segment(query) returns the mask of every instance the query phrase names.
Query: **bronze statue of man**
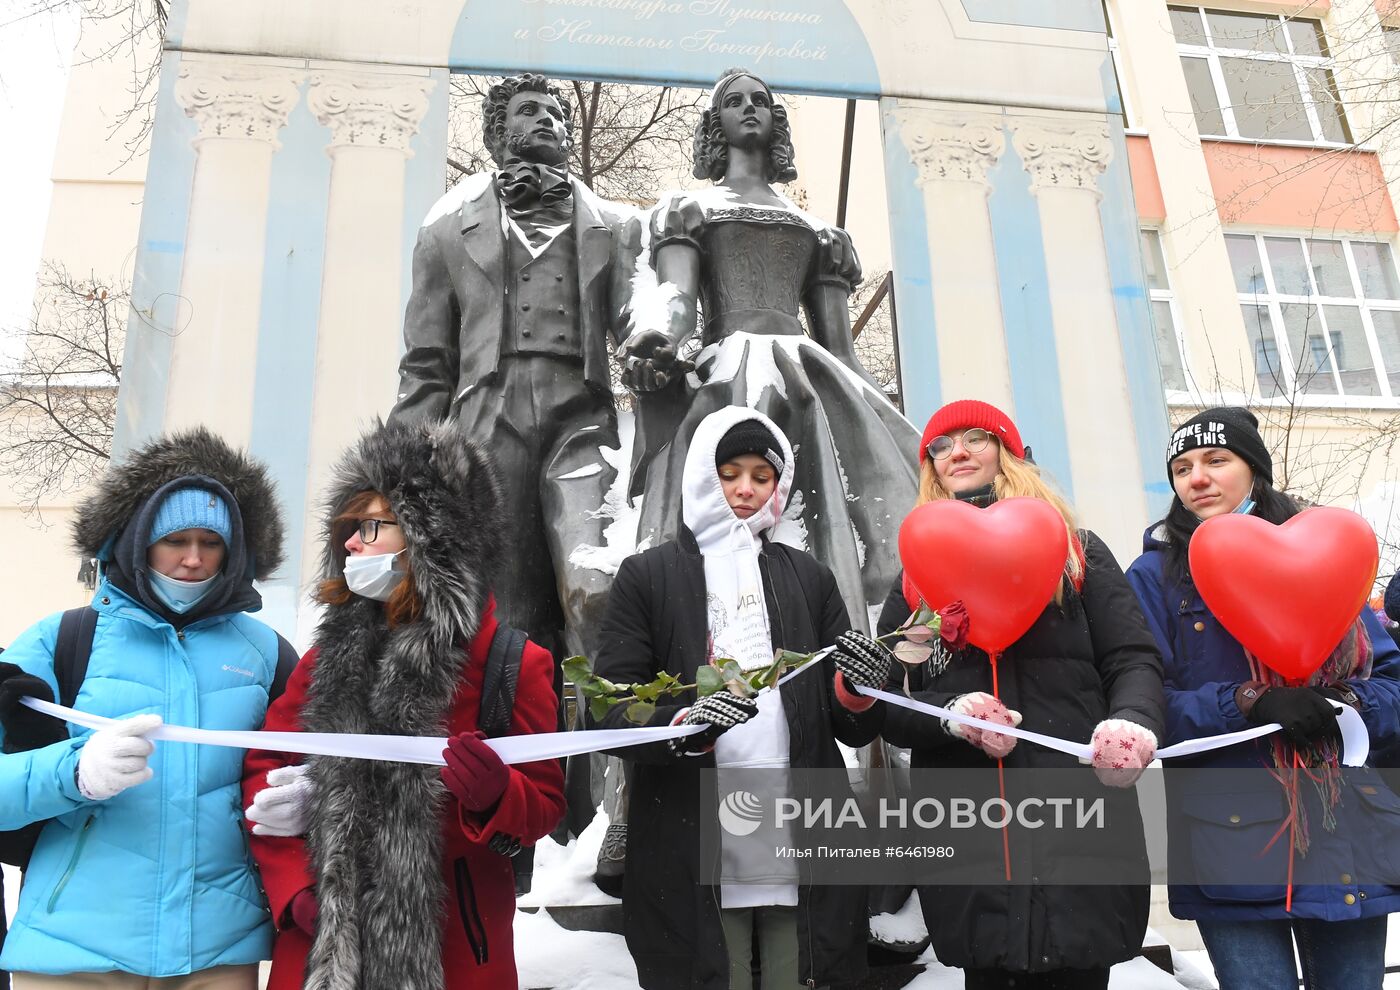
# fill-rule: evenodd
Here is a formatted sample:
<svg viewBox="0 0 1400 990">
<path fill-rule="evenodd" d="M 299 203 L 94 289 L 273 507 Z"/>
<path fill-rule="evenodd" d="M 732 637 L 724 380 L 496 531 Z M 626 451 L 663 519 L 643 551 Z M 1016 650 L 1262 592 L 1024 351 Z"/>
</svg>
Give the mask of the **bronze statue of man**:
<svg viewBox="0 0 1400 990">
<path fill-rule="evenodd" d="M 399 393 L 390 419 L 454 419 L 497 460 L 505 496 L 510 551 L 494 584 L 499 618 L 557 649 L 560 629 L 571 652 L 587 651 L 602 611 L 609 575 L 569 562 L 580 546 L 604 546 L 599 509 L 617 473 L 599 448 L 619 446 L 616 409 L 609 385 L 606 334 L 618 335 L 640 239 L 640 223 L 625 208 L 603 201 L 567 172 L 573 113 L 565 97 L 541 75 L 525 72 L 492 86 L 483 102 L 483 134 L 498 171 L 470 176 L 441 199 L 424 221 L 413 256 L 412 291 L 405 317 Z"/>
</svg>

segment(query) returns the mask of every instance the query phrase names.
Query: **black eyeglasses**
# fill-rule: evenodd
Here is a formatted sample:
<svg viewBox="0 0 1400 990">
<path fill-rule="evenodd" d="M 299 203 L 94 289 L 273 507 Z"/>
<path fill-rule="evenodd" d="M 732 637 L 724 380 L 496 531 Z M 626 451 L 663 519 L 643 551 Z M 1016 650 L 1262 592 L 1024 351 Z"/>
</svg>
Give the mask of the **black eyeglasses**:
<svg viewBox="0 0 1400 990">
<path fill-rule="evenodd" d="M 361 541 L 368 546 L 377 540 L 381 526 L 400 526 L 396 521 L 368 518 L 360 521 L 358 525 L 358 531 Z"/>
<path fill-rule="evenodd" d="M 961 442 L 965 450 L 970 453 L 980 452 L 992 438 L 988 431 L 978 428 L 972 428 L 964 431 L 961 436 Z M 950 456 L 956 443 L 953 438 L 947 435 L 941 435 L 932 439 L 927 448 L 929 455 L 935 460 L 941 460 Z"/>
</svg>

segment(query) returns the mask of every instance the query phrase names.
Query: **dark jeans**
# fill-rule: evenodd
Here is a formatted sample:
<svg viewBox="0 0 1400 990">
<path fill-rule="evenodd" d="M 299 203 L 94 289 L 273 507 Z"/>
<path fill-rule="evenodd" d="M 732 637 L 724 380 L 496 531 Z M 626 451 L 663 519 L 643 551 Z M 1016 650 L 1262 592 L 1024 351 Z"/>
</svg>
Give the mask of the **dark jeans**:
<svg viewBox="0 0 1400 990">
<path fill-rule="evenodd" d="M 1212 963 L 1221 990 L 1295 990 L 1299 978 L 1294 955 L 1295 938 L 1305 990 L 1352 990 L 1381 987 L 1384 977 L 1384 955 L 1387 931 L 1387 916 L 1339 922 L 1304 919 L 1236 922 L 1199 920 L 1197 924 Z"/>
<path fill-rule="evenodd" d="M 1067 968 L 1036 973 L 1017 972 L 994 969 L 972 969 L 964 971 L 965 985 L 966 990 L 1107 990 L 1110 971 L 1106 968 L 1084 969 L 1071 969 Z"/>
</svg>

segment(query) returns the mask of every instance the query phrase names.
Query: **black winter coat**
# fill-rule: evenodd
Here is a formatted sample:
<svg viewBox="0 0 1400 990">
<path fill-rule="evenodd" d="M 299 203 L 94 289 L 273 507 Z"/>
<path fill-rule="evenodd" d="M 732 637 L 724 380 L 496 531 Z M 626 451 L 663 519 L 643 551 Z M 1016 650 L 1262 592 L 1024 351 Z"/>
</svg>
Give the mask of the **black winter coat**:
<svg viewBox="0 0 1400 990">
<path fill-rule="evenodd" d="M 919 887 L 921 907 L 939 960 L 951 966 L 1037 972 L 1053 969 L 1102 967 L 1137 956 L 1148 923 L 1149 893 L 1145 843 L 1128 864 L 1133 882 L 1119 886 L 1070 886 L 1057 881 L 1054 873 L 1068 864 L 1056 854 L 1054 829 L 1010 828 L 1009 845 L 1013 878 L 1036 877 L 1042 884 Z M 1110 716 L 1132 720 L 1164 739 L 1163 663 L 1134 594 L 1107 546 L 1092 533 L 1081 531 L 1087 566 L 1082 591 L 1066 590 L 1064 607 L 1051 603 L 1026 633 L 1002 655 L 998 668 L 1001 701 L 1024 716 L 1021 728 L 1087 744 L 1097 723 Z M 946 733 L 938 719 L 890 705 L 883 736 L 892 745 L 910 748 L 913 768 L 994 768 L 996 763 L 977 748 Z M 969 646 L 955 655 L 937 676 L 928 663 L 908 670 L 910 697 L 942 708 L 969 691 L 993 692 L 988 654 Z M 1078 767 L 1075 757 L 1023 741 L 1004 759 L 1006 769 Z M 897 629 L 910 615 L 900 575 L 886 600 L 877 629 L 882 635 Z M 1139 821 L 1135 791 L 1103 788 L 1109 821 Z M 902 693 L 904 671 L 897 663 L 888 690 Z"/>
<path fill-rule="evenodd" d="M 713 755 L 675 758 L 665 744 L 630 747 L 619 754 L 633 760 L 623 901 L 625 935 L 643 987 L 650 990 L 728 990 L 728 963 L 719 910 L 719 890 L 701 879 L 711 874 L 701 865 L 698 847 L 701 769 L 715 767 Z M 690 683 L 707 659 L 708 634 L 704 561 L 690 532 L 683 527 L 678 539 L 624 560 L 613 583 L 595 665 L 596 673 L 618 683 L 647 682 L 665 670 Z M 774 646 L 805 653 L 827 646 L 851 626 L 832 571 L 803 551 L 765 541 L 759 558 Z M 866 973 L 867 895 L 864 887 L 827 887 L 799 883 L 798 928 L 801 978 L 818 986 L 856 981 Z M 837 741 L 856 748 L 874 740 L 884 719 L 883 703 L 857 715 L 834 700 L 834 662 L 827 656 L 823 669 L 796 677 L 781 689 L 791 742 L 790 765 L 794 768 L 844 768 Z M 659 706 L 648 725 L 668 725 L 691 699 Z M 601 722 L 601 727 L 629 728 L 622 706 L 616 706 Z"/>
</svg>

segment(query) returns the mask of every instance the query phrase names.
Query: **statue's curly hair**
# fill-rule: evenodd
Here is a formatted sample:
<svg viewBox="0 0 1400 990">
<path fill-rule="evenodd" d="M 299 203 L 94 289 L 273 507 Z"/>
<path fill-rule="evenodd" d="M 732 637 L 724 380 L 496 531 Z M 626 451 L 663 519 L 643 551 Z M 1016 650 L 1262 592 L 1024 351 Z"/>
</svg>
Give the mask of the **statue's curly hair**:
<svg viewBox="0 0 1400 990">
<path fill-rule="evenodd" d="M 787 111 L 773 96 L 772 91 L 760 77 L 745 68 L 731 68 L 721 75 L 713 91 L 710 107 L 704 110 L 695 131 L 693 145 L 693 174 L 695 178 L 721 181 L 728 168 L 728 145 L 720 121 L 720 105 L 728 86 L 741 77 L 753 78 L 762 84 L 770 97 L 773 119 L 765 175 L 767 182 L 788 182 L 796 179 L 795 154 Z"/>
<path fill-rule="evenodd" d="M 510 100 L 520 92 L 535 92 L 553 97 L 559 104 L 563 112 L 568 136 L 572 143 L 573 129 L 572 107 L 562 91 L 541 74 L 527 72 L 519 75 L 505 77 L 498 83 L 491 86 L 482 102 L 483 124 L 483 141 L 498 167 L 505 164 L 506 113 Z"/>
</svg>

